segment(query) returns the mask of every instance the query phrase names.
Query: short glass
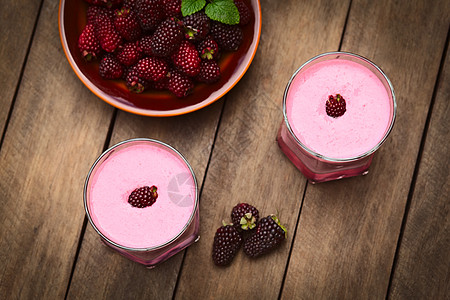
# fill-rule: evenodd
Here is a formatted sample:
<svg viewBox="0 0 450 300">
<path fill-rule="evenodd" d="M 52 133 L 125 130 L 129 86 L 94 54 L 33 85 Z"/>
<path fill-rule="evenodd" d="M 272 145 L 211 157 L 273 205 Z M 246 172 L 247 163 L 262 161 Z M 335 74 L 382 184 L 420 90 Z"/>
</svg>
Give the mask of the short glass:
<svg viewBox="0 0 450 300">
<path fill-rule="evenodd" d="M 291 161 L 307 178 L 312 183 L 322 182 L 360 175 L 366 175 L 373 158 L 374 153 L 382 144 L 386 139 L 393 127 L 396 115 L 396 103 L 394 91 L 391 82 L 382 70 L 371 61 L 361 56 L 352 53 L 344 52 L 327 52 L 314 57 L 309 60 L 305 63 L 293 74 L 288 83 L 285 90 L 283 100 L 283 109 L 284 121 L 281 125 L 277 135 L 277 141 L 280 148 Z M 301 142 L 294 132 L 288 119 L 288 115 L 286 102 L 291 84 L 296 76 L 318 63 L 334 59 L 340 59 L 355 62 L 367 68 L 380 79 L 387 92 L 390 103 L 390 115 L 389 124 L 382 139 L 370 150 L 358 156 L 346 158 L 330 158 L 314 151 Z"/>
<path fill-rule="evenodd" d="M 92 226 L 99 235 L 102 243 L 108 246 L 129 259 L 144 265 L 150 269 L 174 255 L 195 242 L 199 239 L 198 230 L 199 232 L 199 199 L 198 188 L 196 178 L 191 166 L 181 153 L 169 145 L 156 140 L 144 138 L 137 138 L 121 142 L 111 147 L 98 157 L 91 168 L 87 176 L 84 187 L 84 204 L 87 217 Z M 190 173 L 191 179 L 195 186 L 195 197 L 192 212 L 187 222 L 181 230 L 169 241 L 156 246 L 141 248 L 135 248 L 124 246 L 117 242 L 112 241 L 96 224 L 91 214 L 91 187 L 96 173 L 102 171 L 104 162 L 112 155 L 116 152 L 136 145 L 150 145 L 153 147 L 159 147 L 174 154 L 174 156 L 179 158 L 186 166 Z M 183 202 L 178 204 L 183 207 Z M 185 181 L 186 175 L 182 180 Z"/>
</svg>

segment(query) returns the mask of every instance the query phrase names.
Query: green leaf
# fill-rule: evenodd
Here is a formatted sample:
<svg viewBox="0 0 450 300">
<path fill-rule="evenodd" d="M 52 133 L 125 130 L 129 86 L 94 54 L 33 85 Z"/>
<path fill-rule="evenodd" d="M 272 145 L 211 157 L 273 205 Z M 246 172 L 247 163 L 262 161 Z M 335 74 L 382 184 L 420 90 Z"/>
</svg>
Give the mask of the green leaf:
<svg viewBox="0 0 450 300">
<path fill-rule="evenodd" d="M 210 4 L 206 5 L 205 12 L 208 17 L 213 20 L 221 22 L 226 24 L 233 25 L 238 24 L 240 19 L 238 10 L 236 6 L 232 0 L 211 0 Z"/>
<path fill-rule="evenodd" d="M 196 12 L 201 10 L 205 5 L 206 4 L 206 0 L 182 0 L 181 7 L 181 11 L 183 16 L 191 15 L 192 14 Z"/>
</svg>

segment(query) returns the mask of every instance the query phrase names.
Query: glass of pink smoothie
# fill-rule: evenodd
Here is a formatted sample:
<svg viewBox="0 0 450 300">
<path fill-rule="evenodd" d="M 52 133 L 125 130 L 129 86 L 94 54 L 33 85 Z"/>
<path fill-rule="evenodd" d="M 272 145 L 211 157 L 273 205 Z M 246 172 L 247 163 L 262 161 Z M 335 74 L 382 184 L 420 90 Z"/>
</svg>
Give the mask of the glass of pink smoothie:
<svg viewBox="0 0 450 300">
<path fill-rule="evenodd" d="M 198 190 L 195 175 L 187 160 L 174 148 L 160 141 L 142 138 L 123 141 L 108 149 L 95 161 L 88 174 L 84 188 L 84 203 L 87 216 L 92 226 L 100 236 L 103 243 L 117 251 L 124 256 L 148 267 L 152 267 L 172 256 L 193 243 L 198 239 L 199 220 L 198 201 Z M 133 190 L 145 187 L 157 187 L 157 197 L 152 205 L 144 207 L 137 207 L 130 204 L 129 198 Z"/>
<path fill-rule="evenodd" d="M 386 139 L 392 129 L 396 114 L 396 102 L 392 84 L 382 70 L 366 58 L 351 53 L 341 52 L 329 52 L 317 56 L 304 63 L 293 75 L 288 83 L 284 93 L 283 104 L 284 119 L 278 132 L 277 141 L 281 149 L 293 163 L 312 183 L 321 182 L 359 175 L 366 175 L 375 152 Z M 336 98 L 338 94 L 345 100 L 345 111 L 343 115 L 337 116 L 329 116 L 326 111 L 326 103 L 331 95 Z"/>
</svg>

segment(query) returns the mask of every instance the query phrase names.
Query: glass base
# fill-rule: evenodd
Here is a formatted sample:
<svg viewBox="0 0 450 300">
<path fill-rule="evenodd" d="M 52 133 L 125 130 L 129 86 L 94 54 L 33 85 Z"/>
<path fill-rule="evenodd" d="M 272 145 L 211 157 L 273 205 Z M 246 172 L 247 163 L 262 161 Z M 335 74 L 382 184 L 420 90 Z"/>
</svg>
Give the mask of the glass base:
<svg viewBox="0 0 450 300">
<path fill-rule="evenodd" d="M 326 161 L 310 154 L 299 145 L 291 135 L 284 122 L 282 122 L 276 138 L 278 144 L 281 150 L 298 169 L 302 172 L 309 182 L 314 183 L 312 184 L 323 182 L 356 176 L 368 174 L 368 169 L 372 161 L 373 154 L 353 161 L 343 162 L 336 162 Z"/>
<path fill-rule="evenodd" d="M 135 251 L 123 249 L 111 244 L 103 238 L 99 238 L 103 244 L 116 251 L 123 256 L 131 260 L 141 264 L 145 266 L 149 269 L 153 269 L 157 265 L 168 259 L 181 251 L 192 244 L 198 241 L 200 237 L 198 234 L 199 228 L 199 214 L 197 209 L 196 213 L 191 223 L 188 227 L 183 234 L 182 234 L 175 240 L 170 244 L 158 249 L 153 250 L 141 251 Z"/>
</svg>

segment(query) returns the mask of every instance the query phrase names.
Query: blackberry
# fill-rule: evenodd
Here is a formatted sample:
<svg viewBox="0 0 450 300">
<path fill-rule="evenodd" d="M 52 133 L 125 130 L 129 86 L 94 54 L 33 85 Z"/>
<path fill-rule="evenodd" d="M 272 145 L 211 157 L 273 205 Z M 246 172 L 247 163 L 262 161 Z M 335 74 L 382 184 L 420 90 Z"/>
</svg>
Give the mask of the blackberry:
<svg viewBox="0 0 450 300">
<path fill-rule="evenodd" d="M 152 37 L 153 36 L 147 36 L 149 35 L 142 37 L 139 41 L 139 46 L 143 53 L 149 56 L 153 56 L 151 43 Z"/>
<path fill-rule="evenodd" d="M 243 38 L 243 34 L 241 28 L 237 25 L 229 25 L 215 21 L 214 20 L 211 24 L 210 32 L 219 46 L 225 50 L 234 51 L 238 49 L 241 43 Z"/>
<path fill-rule="evenodd" d="M 216 230 L 214 238 L 212 253 L 212 258 L 214 263 L 219 266 L 225 266 L 230 264 L 235 256 L 237 252 L 240 248 L 242 244 L 243 239 L 240 233 L 236 230 L 234 226 L 225 224 Z"/>
<path fill-rule="evenodd" d="M 191 93 L 194 87 L 192 80 L 183 74 L 175 70 L 171 70 L 168 85 L 168 89 L 179 98 L 183 98 Z"/>
<path fill-rule="evenodd" d="M 140 77 L 148 81 L 157 81 L 161 79 L 166 76 L 168 71 L 168 67 L 167 63 L 163 60 L 155 57 L 146 57 L 140 60 L 139 60 L 137 64 L 135 65 L 139 73 Z"/>
<path fill-rule="evenodd" d="M 129 8 L 123 7 L 123 8 L 116 10 L 115 13 L 114 25 L 116 29 L 121 36 L 128 41 L 135 41 L 141 37 L 142 31 L 135 12 Z"/>
<path fill-rule="evenodd" d="M 172 56 L 172 60 L 175 66 L 182 72 L 187 75 L 191 77 L 195 77 L 200 71 L 200 66 L 201 60 L 199 56 L 198 52 L 194 45 L 188 41 L 184 40 L 181 43 L 179 47 Z"/>
<path fill-rule="evenodd" d="M 138 18 L 141 25 L 142 29 L 149 31 L 154 30 L 161 21 L 165 18 L 165 14 L 163 10 L 163 7 L 160 0 L 136 0 L 135 6 L 137 11 Z"/>
<path fill-rule="evenodd" d="M 157 191 L 157 187 L 155 186 L 145 186 L 143 187 L 137 188 L 129 195 L 128 202 L 129 203 L 133 206 L 138 208 L 142 208 L 150 206 L 154 204 L 155 203 L 158 196 Z"/>
<path fill-rule="evenodd" d="M 151 42 L 151 49 L 152 53 L 156 56 L 163 57 L 171 55 L 179 46 L 183 38 L 183 35 L 181 30 L 181 26 L 176 22 L 174 18 L 168 18 L 160 24 L 154 33 Z"/>
<path fill-rule="evenodd" d="M 187 16 L 183 18 L 182 22 L 185 27 L 185 35 L 187 39 L 198 41 L 202 40 L 206 37 L 210 30 L 210 20 L 208 16 L 202 10 L 193 14 Z"/>
<path fill-rule="evenodd" d="M 205 60 L 205 59 L 209 60 L 214 59 L 218 59 L 219 55 L 219 49 L 218 45 L 213 39 L 211 36 L 207 36 L 205 39 L 198 43 L 197 48 L 198 51 L 201 58 Z"/>
<path fill-rule="evenodd" d="M 254 258 L 262 255 L 267 253 L 276 248 L 286 239 L 286 228 L 281 225 L 277 217 L 272 215 L 261 219 L 258 224 L 256 228 L 255 233 L 246 240 L 244 244 L 244 253 L 249 256 Z"/>
<path fill-rule="evenodd" d="M 137 93 L 141 93 L 149 87 L 149 82 L 141 77 L 138 70 L 137 69 L 136 65 L 134 66 L 129 68 L 125 79 L 127 88 L 132 92 Z"/>
<path fill-rule="evenodd" d="M 102 78 L 107 79 L 118 79 L 122 77 L 124 71 L 123 67 L 114 56 L 114 55 L 109 53 L 104 56 L 100 62 L 99 67 L 99 73 Z"/>
<path fill-rule="evenodd" d="M 181 16 L 181 0 L 162 0 L 162 3 L 164 7 L 166 15 L 169 17 L 177 17 Z"/>
<path fill-rule="evenodd" d="M 115 29 L 113 21 L 107 13 L 103 11 L 97 13 L 95 20 L 96 25 L 95 29 L 95 34 L 99 41 L 102 48 L 103 49 L 108 52 L 114 52 L 119 45 L 123 41 L 120 35 Z"/>
<path fill-rule="evenodd" d="M 259 211 L 253 206 L 247 203 L 239 203 L 232 209 L 231 216 L 232 221 L 234 226 L 239 230 L 250 230 L 255 228 L 257 223 L 259 219 Z"/>
<path fill-rule="evenodd" d="M 201 82 L 208 83 L 212 83 L 217 82 L 220 78 L 221 77 L 220 68 L 218 64 L 215 60 L 202 60 L 201 62 L 199 74 L 196 76 L 196 80 Z"/>
<path fill-rule="evenodd" d="M 235 4 L 238 10 L 240 16 L 240 20 L 239 25 L 245 25 L 249 23 L 251 19 L 251 15 L 250 11 L 248 7 L 243 0 L 234 0 L 234 4 Z"/>
<path fill-rule="evenodd" d="M 81 54 L 83 58 L 85 58 L 88 62 L 94 59 L 100 54 L 101 50 L 100 44 L 95 34 L 95 26 L 92 24 L 87 24 L 79 37 L 78 42 L 78 47 Z"/>
<path fill-rule="evenodd" d="M 328 99 L 326 102 L 326 112 L 328 116 L 335 118 L 342 116 L 346 111 L 346 103 L 344 98 L 339 94 L 337 94 L 335 98 L 333 95 L 329 95 Z"/>
<path fill-rule="evenodd" d="M 128 42 L 130 43 L 126 43 L 123 45 L 118 47 L 116 54 L 116 56 L 119 62 L 124 65 L 128 67 L 134 64 L 141 59 L 142 55 L 142 53 L 139 47 L 138 46 L 137 42 Z"/>
</svg>

